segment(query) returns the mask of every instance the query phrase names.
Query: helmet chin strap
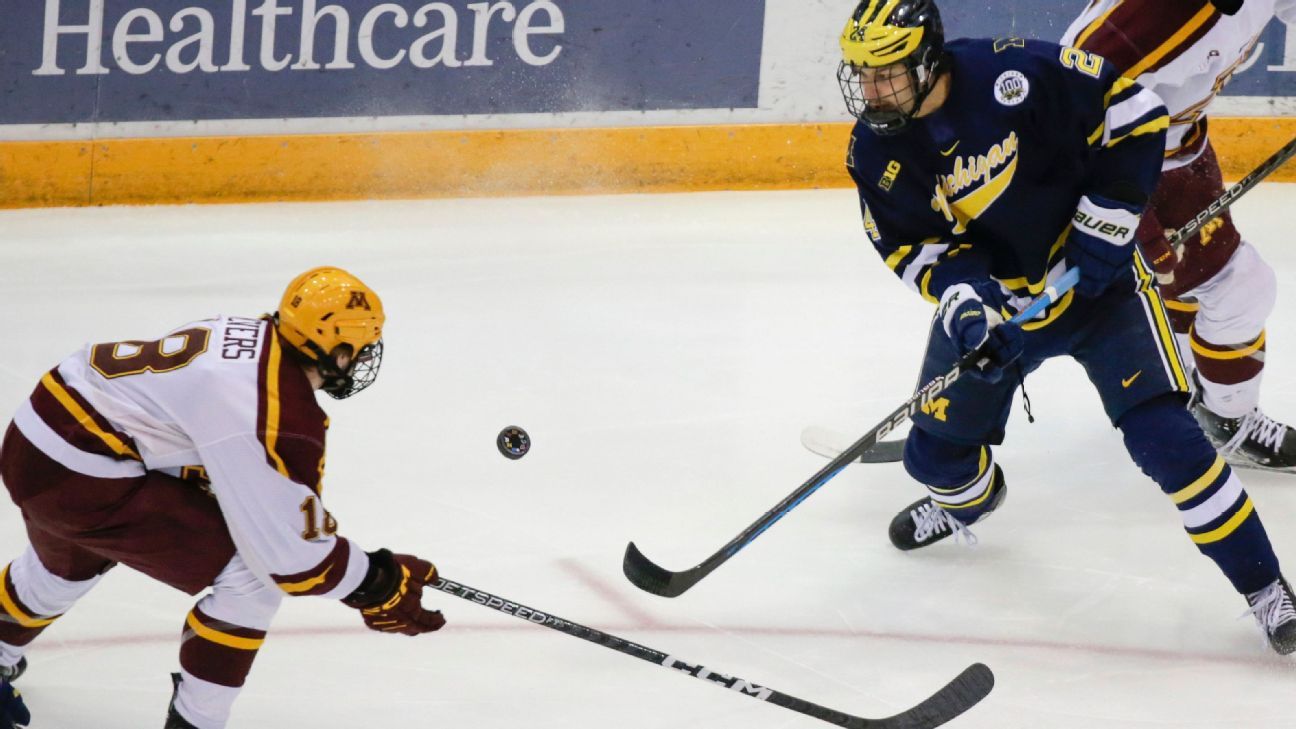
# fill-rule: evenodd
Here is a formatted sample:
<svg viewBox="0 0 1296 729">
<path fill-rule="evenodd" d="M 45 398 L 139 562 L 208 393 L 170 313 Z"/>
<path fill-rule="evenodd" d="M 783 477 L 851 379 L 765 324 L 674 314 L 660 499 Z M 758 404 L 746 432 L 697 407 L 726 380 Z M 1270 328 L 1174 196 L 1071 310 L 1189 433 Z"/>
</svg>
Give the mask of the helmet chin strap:
<svg viewBox="0 0 1296 729">
<path fill-rule="evenodd" d="M 315 356 L 313 363 L 316 370 L 323 382 L 321 389 L 333 397 L 339 399 L 346 397 L 354 382 L 351 372 L 355 369 L 356 361 L 354 357 L 351 363 L 345 371 L 339 367 L 335 356 L 326 352 L 314 342 L 307 341 L 306 345 Z"/>
</svg>

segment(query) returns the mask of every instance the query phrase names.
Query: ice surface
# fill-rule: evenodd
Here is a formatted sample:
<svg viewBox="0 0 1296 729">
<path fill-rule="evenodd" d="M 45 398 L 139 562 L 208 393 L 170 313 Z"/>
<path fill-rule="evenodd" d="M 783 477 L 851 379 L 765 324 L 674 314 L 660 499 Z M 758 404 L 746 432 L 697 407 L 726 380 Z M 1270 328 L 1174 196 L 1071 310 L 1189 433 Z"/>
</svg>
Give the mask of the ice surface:
<svg viewBox="0 0 1296 729">
<path fill-rule="evenodd" d="M 986 661 L 999 677 L 990 699 L 951 726 L 967 728 L 1295 727 L 1296 663 L 1272 657 L 1226 581 L 1186 538 L 1173 505 L 1128 460 L 1079 367 L 1066 360 L 1047 365 L 1027 382 L 1038 423 L 1016 410 L 999 457 L 1013 491 L 1006 507 L 976 529 L 982 544 L 899 554 L 886 541 L 888 519 L 921 493 L 898 464 L 853 466 L 691 592 L 673 601 L 638 592 L 620 574 L 621 553 L 630 538 L 663 566 L 682 570 L 710 554 L 824 464 L 797 442 L 803 426 L 817 424 L 862 434 L 902 401 L 914 382 L 930 307 L 896 281 L 865 239 L 851 190 L 805 192 L 0 212 L 0 277 L 7 304 L 0 374 L 0 413 L 8 417 L 46 369 L 84 342 L 155 337 L 176 325 L 215 313 L 256 314 L 272 309 L 289 278 L 314 264 L 346 266 L 381 292 L 390 316 L 380 384 L 350 402 L 325 404 L 332 417 L 326 497 L 345 534 L 369 549 L 385 546 L 426 556 L 448 577 L 824 705 L 864 716 L 887 716 L 928 695 L 972 661 Z M 369 633 L 350 610 L 314 598 L 287 601 L 235 709 L 232 727 L 810 728 L 819 722 L 450 597 L 432 597 L 450 621 L 444 632 L 414 639 Z M 41 729 L 136 729 L 162 725 L 181 624 L 193 599 L 120 568 L 34 645 L 22 687 Z M 1296 254 L 1285 213 L 1296 187 L 1265 184 L 1238 204 L 1238 225 L 1279 272 L 1280 300 L 1270 324 L 1264 407 L 1277 418 L 1296 421 Z M 1296 561 L 1296 476 L 1242 473 L 1282 557 Z M 16 554 L 25 542 L 17 508 L 0 498 L 0 560 Z M 520 462 L 501 458 L 493 439 L 509 423 L 527 428 L 534 447 Z"/>
</svg>

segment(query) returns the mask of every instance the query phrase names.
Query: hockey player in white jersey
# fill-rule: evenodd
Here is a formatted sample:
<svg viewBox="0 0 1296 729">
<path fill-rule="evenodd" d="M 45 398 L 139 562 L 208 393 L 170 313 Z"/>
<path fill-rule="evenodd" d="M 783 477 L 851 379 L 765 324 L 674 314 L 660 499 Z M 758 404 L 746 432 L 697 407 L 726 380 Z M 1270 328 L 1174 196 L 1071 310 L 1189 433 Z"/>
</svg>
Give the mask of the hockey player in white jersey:
<svg viewBox="0 0 1296 729">
<path fill-rule="evenodd" d="M 0 475 L 23 515 L 30 546 L 0 572 L 0 679 L 13 680 L 25 669 L 25 648 L 119 562 L 191 595 L 207 591 L 185 618 L 173 700 L 165 723 L 166 729 L 222 728 L 284 596 L 316 596 L 338 600 L 361 611 L 364 622 L 374 630 L 415 635 L 443 627 L 441 612 L 421 608 L 422 587 L 436 579 L 436 568 L 426 560 L 379 550 L 368 553 L 338 533 L 338 524 L 321 502 L 327 417 L 314 398 L 317 389 L 343 399 L 373 384 L 381 363 L 384 314 L 380 298 L 356 277 L 337 268 L 316 268 L 291 281 L 274 316 L 222 316 L 185 325 L 156 340 L 100 343 L 85 347 L 48 372 L 15 415 L 0 449 Z"/>
<path fill-rule="evenodd" d="M 1285 424 L 1266 415 L 1258 406 L 1266 346 L 1265 322 L 1276 301 L 1276 275 L 1255 248 L 1241 238 L 1228 211 L 1187 241 L 1179 253 L 1166 244 L 1165 230 L 1181 227 L 1223 192 L 1222 174 L 1207 133 L 1207 107 L 1236 71 L 1250 58 L 1266 25 L 1276 16 L 1285 22 L 1296 21 L 1296 0 L 1093 0 L 1067 30 L 1062 42 L 1103 56 L 1121 72 L 1162 98 L 1171 116 L 1162 178 L 1142 219 L 1137 236 L 1147 259 L 1153 263 L 1183 351 L 1196 366 L 1193 412 L 1212 441 L 1233 465 L 1296 470 L 1296 434 Z"/>
</svg>

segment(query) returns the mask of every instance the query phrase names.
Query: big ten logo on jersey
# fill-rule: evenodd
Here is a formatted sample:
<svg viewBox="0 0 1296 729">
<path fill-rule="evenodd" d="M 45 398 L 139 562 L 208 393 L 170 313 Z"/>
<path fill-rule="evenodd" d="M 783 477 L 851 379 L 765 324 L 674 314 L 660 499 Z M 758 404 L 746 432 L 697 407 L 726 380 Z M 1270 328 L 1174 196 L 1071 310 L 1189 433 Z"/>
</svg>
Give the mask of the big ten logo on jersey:
<svg viewBox="0 0 1296 729">
<path fill-rule="evenodd" d="M 228 360 L 256 360 L 259 341 L 264 323 L 261 319 L 241 317 L 230 317 L 225 327 L 221 349 L 222 358 Z"/>
<path fill-rule="evenodd" d="M 937 420 L 943 422 L 947 422 L 947 410 L 950 404 L 950 400 L 944 397 L 922 402 L 921 409 L 923 413 L 931 416 Z"/>
<path fill-rule="evenodd" d="M 888 164 L 878 184 L 881 189 L 888 192 L 891 191 L 896 179 L 902 168 L 901 163 L 895 160 L 891 160 Z"/>
</svg>

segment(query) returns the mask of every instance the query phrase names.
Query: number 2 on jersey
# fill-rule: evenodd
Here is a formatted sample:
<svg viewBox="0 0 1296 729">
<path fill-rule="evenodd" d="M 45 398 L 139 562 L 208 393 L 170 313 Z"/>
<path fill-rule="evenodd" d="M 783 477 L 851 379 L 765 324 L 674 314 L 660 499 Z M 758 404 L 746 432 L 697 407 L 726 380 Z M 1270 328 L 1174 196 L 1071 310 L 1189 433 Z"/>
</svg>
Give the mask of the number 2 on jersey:
<svg viewBox="0 0 1296 729">
<path fill-rule="evenodd" d="M 1060 56 L 1060 61 L 1064 67 L 1071 68 L 1095 78 L 1099 77 L 1103 59 L 1098 55 L 1072 47 L 1063 47 Z"/>
</svg>

